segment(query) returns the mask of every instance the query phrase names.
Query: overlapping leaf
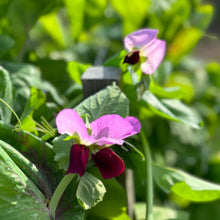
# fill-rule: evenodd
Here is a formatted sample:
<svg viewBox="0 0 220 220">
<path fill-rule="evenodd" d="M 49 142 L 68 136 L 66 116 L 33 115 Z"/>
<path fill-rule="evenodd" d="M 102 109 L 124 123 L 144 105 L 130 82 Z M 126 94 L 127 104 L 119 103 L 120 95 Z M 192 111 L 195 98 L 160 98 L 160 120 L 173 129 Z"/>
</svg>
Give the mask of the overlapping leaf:
<svg viewBox="0 0 220 220">
<path fill-rule="evenodd" d="M 49 216 L 49 212 L 46 206 L 46 199 L 37 187 L 21 170 L 6 152 L 2 146 L 3 145 L 10 148 L 7 144 L 1 141 L 0 144 L 0 168 L 1 166 L 0 173 L 0 219 L 16 219 L 20 220 L 29 218 L 32 219 L 47 219 Z M 21 157 L 20 159 L 22 160 L 25 158 Z"/>
</svg>

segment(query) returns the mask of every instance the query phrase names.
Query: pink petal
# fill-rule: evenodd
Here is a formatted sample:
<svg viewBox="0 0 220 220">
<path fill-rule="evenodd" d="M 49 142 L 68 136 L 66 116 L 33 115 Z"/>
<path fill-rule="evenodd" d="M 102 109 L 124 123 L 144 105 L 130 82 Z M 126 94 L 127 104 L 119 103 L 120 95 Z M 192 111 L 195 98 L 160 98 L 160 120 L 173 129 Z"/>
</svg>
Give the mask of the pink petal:
<svg viewBox="0 0 220 220">
<path fill-rule="evenodd" d="M 92 158 L 94 162 L 98 168 L 103 178 L 106 179 L 112 178 L 119 175 L 124 172 L 125 166 L 123 160 L 112 150 L 108 148 L 106 148 L 99 150 L 96 154 L 92 154 Z"/>
<path fill-rule="evenodd" d="M 61 134 L 65 134 L 72 135 L 76 132 L 80 137 L 80 139 L 84 140 L 88 140 L 89 138 L 88 132 L 84 122 L 82 119 L 75 110 L 71 109 L 65 109 L 60 112 L 59 113 L 56 118 L 56 123 L 58 130 L 59 133 Z"/>
<path fill-rule="evenodd" d="M 125 47 L 128 51 L 132 51 L 134 49 L 139 49 L 148 44 L 153 40 L 155 39 L 158 32 L 158 30 L 150 29 L 142 29 L 132 33 L 125 37 L 124 41 L 124 45 Z"/>
<path fill-rule="evenodd" d="M 146 74 L 152 74 L 157 68 L 160 64 L 165 54 L 166 46 L 166 45 L 165 41 L 164 41 L 156 39 L 149 45 L 148 45 L 141 49 L 141 56 L 147 57 L 147 58 L 146 62 L 142 63 L 141 66 L 142 72 Z"/>
<path fill-rule="evenodd" d="M 105 115 L 99 118 L 91 123 L 90 126 L 92 130 L 92 136 L 97 140 L 97 144 L 101 146 L 105 143 L 106 144 L 108 142 L 112 144 L 123 144 L 123 139 L 130 136 L 134 134 L 134 128 L 130 121 L 121 117 L 121 116 L 114 114 L 110 115 Z"/>
<path fill-rule="evenodd" d="M 141 126 L 141 125 L 138 119 L 134 117 L 129 116 L 129 117 L 124 118 L 127 120 L 128 120 L 131 125 L 132 125 L 133 129 L 129 136 L 133 135 L 140 132 Z"/>
<path fill-rule="evenodd" d="M 72 146 L 70 152 L 70 157 L 69 166 L 67 171 L 66 174 L 73 173 L 77 173 L 81 176 L 85 173 L 86 167 L 89 157 L 89 149 L 82 145 L 76 145 L 76 144 Z"/>
<path fill-rule="evenodd" d="M 109 146 L 114 144 L 119 145 L 123 145 L 124 141 L 121 139 L 117 139 L 105 137 L 102 137 L 100 138 L 93 143 L 95 143 L 100 146 L 107 145 Z"/>
</svg>

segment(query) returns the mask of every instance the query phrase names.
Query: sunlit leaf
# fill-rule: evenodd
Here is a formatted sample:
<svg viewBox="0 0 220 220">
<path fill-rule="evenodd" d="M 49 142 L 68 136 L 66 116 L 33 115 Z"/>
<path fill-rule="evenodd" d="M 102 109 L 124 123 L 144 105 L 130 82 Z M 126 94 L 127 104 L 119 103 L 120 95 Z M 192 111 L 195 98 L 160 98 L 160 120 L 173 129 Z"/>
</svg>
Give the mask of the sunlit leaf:
<svg viewBox="0 0 220 220">
<path fill-rule="evenodd" d="M 45 29 L 48 33 L 62 49 L 63 48 L 67 45 L 65 33 L 62 27 L 61 21 L 59 19 L 56 12 L 52 12 L 52 13 L 45 15 L 40 18 L 40 21 Z"/>
<path fill-rule="evenodd" d="M 71 25 L 72 31 L 72 35 L 74 39 L 77 38 L 83 29 L 84 21 L 84 14 L 85 10 L 86 2 L 85 0 L 73 0 L 75 1 L 69 0 L 64 0 L 64 3 L 66 7 L 69 18 Z"/>
<path fill-rule="evenodd" d="M 177 169 L 174 169 L 162 167 L 155 165 L 153 167 L 154 172 L 154 176 L 158 185 L 166 192 L 172 192 L 176 194 L 181 197 L 190 201 L 199 202 L 212 201 L 220 198 L 220 185 L 215 184 L 204 180 L 202 180 Z"/>
<path fill-rule="evenodd" d="M 141 25 L 145 18 L 147 14 L 147 10 L 149 6 L 152 3 L 148 0 L 141 0 L 137 1 L 127 0 L 121 0 L 119 1 L 115 0 L 111 0 L 111 2 L 116 11 L 119 13 L 122 19 L 123 26 L 123 30 L 124 34 L 128 34 L 133 31 L 137 30 Z M 138 12 L 138 17 L 137 15 Z"/>
</svg>

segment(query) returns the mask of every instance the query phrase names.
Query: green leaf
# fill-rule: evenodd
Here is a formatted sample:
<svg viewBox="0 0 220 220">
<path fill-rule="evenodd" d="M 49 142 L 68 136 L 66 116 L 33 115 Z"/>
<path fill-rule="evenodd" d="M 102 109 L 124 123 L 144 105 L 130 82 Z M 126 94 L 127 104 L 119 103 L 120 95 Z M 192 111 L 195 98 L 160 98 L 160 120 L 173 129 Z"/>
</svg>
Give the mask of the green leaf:
<svg viewBox="0 0 220 220">
<path fill-rule="evenodd" d="M 34 183 L 24 174 L 10 157 L 4 150 L 0 145 L 0 168 L 1 166 L 0 173 L 0 219 L 16 219 L 20 220 L 25 219 L 45 219 L 49 218 L 49 212 L 46 206 L 46 202 L 47 202 L 45 198 Z"/>
<path fill-rule="evenodd" d="M 194 128 L 201 128 L 202 124 L 202 122 L 201 122 L 193 111 L 178 100 L 174 99 L 164 99 L 160 100 L 149 91 L 147 91 L 142 95 L 142 100 L 149 104 L 150 107 L 153 112 L 157 114 L 170 120 L 174 120 L 183 123 L 187 124 Z"/>
<path fill-rule="evenodd" d="M 30 93 L 30 88 L 33 87 L 37 88 L 41 88 L 41 80 L 40 76 L 41 76 L 40 72 L 37 68 L 32 65 L 16 63 L 0 61 L 0 65 L 1 65 L 6 69 L 7 69 L 10 74 L 14 92 L 14 98 L 13 107 L 15 112 L 19 115 L 23 112 L 23 109 L 26 104 L 27 100 L 29 99 Z"/>
<path fill-rule="evenodd" d="M 14 40 L 8 36 L 6 35 L 0 35 L 0 56 L 1 56 L 11 48 L 14 44 Z"/>
<path fill-rule="evenodd" d="M 9 74 L 4 68 L 0 66 L 0 98 L 4 100 L 7 104 L 11 106 L 12 104 L 12 85 L 11 80 Z M 5 121 L 3 122 L 9 123 L 11 118 L 11 113 L 12 113 L 10 109 L 5 105 L 1 102 L 0 103 L 0 120 Z"/>
<path fill-rule="evenodd" d="M 108 59 L 104 64 L 104 66 L 116 67 L 120 67 L 121 66 L 122 68 L 122 64 L 125 57 L 127 53 L 127 51 L 123 50 L 121 52 Z"/>
<path fill-rule="evenodd" d="M 103 115 L 110 114 L 117 114 L 123 117 L 129 116 L 128 115 L 129 108 L 128 104 L 129 102 L 124 93 L 122 93 L 118 86 L 114 85 L 110 86 L 108 86 L 104 89 L 97 93 L 91 96 L 78 105 L 75 109 L 81 116 L 84 115 L 89 114 L 90 118 L 89 117 L 90 122 L 95 120 L 101 116 Z"/>
<path fill-rule="evenodd" d="M 45 179 L 41 174 L 37 167 L 33 163 L 23 156 L 23 155 L 10 145 L 0 140 L 0 145 L 2 148 L 10 157 L 28 178 L 32 180 L 41 190 L 44 190 L 47 195 L 49 191 L 48 187 L 48 183 L 45 180 Z"/>
<path fill-rule="evenodd" d="M 21 122 L 22 122 L 21 129 L 26 131 L 33 132 L 33 131 L 36 132 L 36 124 L 33 120 L 33 115 L 34 111 L 37 111 L 44 103 L 45 105 L 46 99 L 45 94 L 40 90 L 32 87 L 31 90 L 30 98 L 26 106 L 22 115 Z"/>
<path fill-rule="evenodd" d="M 187 220 L 189 219 L 189 215 L 187 212 L 183 211 L 181 211 L 169 208 L 170 207 L 164 207 L 154 206 L 153 209 L 153 218 L 156 220 L 169 220 L 173 219 L 178 220 Z M 145 219 L 146 205 L 145 203 L 137 202 L 139 203 L 135 203 L 134 207 L 135 219 L 138 220 L 143 220 Z"/>
<path fill-rule="evenodd" d="M 58 171 L 54 169 L 54 151 L 52 150 L 52 146 L 48 143 L 43 141 L 39 138 L 32 134 L 28 132 L 21 130 L 18 132 L 13 126 L 6 124 L 5 124 L 0 121 L 0 126 L 1 140 L 5 141 L 7 143 L 13 146 L 22 153 L 26 155 L 29 160 L 34 163 L 39 167 L 41 167 L 43 172 L 49 172 L 54 175 L 58 175 Z M 49 176 L 47 175 L 48 178 L 55 178 L 55 176 Z M 56 182 L 52 183 L 56 185 Z"/>
<path fill-rule="evenodd" d="M 197 178 L 177 169 L 173 169 L 169 168 L 161 167 L 157 165 L 153 165 L 154 176 L 157 183 L 166 193 L 172 192 L 181 197 L 187 200 L 195 202 L 203 202 L 212 201 L 220 198 L 220 185 L 219 185 Z"/>
<path fill-rule="evenodd" d="M 90 209 L 98 203 L 103 200 L 104 195 L 106 192 L 106 191 L 105 187 L 101 181 L 92 175 L 88 173 L 85 173 L 80 179 L 77 189 L 76 194 L 77 199 L 82 208 L 86 210 L 89 209 Z"/>
<path fill-rule="evenodd" d="M 184 96 L 184 91 L 180 86 L 166 87 L 162 87 L 156 84 L 151 81 L 149 90 L 155 95 L 160 97 L 163 98 L 169 98 L 182 99 Z"/>
<path fill-rule="evenodd" d="M 58 16 L 57 17 L 57 12 L 53 12 L 40 17 L 40 21 L 44 28 L 55 42 L 61 47 L 59 48 L 65 48 L 67 44 L 65 36 L 65 32 L 64 32 L 62 24 Z"/>
<path fill-rule="evenodd" d="M 91 173 L 94 174 L 99 179 L 103 182 L 106 189 L 106 193 L 102 202 L 99 203 L 94 207 L 87 211 L 87 219 L 90 220 L 95 220 L 93 219 L 102 220 L 128 220 L 129 218 L 126 213 L 127 201 L 126 193 L 124 189 L 114 178 L 110 179 L 103 179 L 100 174 L 97 168 L 93 167 L 94 168 L 90 169 Z"/>
<path fill-rule="evenodd" d="M 55 138 L 53 141 L 53 150 L 54 150 L 56 154 L 54 159 L 58 162 L 58 165 L 60 169 L 68 170 L 69 158 L 69 154 L 72 144 L 73 146 L 74 140 L 75 139 L 72 139 L 66 140 L 66 137 L 68 137 L 65 133 L 64 135 L 60 135 L 60 136 Z"/>
</svg>

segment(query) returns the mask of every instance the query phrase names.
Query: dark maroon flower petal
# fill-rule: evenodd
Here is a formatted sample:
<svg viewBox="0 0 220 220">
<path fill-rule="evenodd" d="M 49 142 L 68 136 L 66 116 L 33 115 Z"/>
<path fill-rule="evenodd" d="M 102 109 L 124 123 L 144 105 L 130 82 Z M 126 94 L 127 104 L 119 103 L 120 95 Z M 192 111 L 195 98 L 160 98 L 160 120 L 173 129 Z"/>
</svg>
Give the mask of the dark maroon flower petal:
<svg viewBox="0 0 220 220">
<path fill-rule="evenodd" d="M 103 178 L 106 179 L 112 178 L 119 175 L 124 172 L 125 166 L 123 160 L 112 150 L 108 148 L 105 148 L 100 150 L 96 153 L 91 155 L 94 162 L 98 168 Z"/>
<path fill-rule="evenodd" d="M 133 65 L 138 63 L 140 59 L 139 53 L 138 49 L 137 51 L 134 51 L 130 52 L 126 55 L 124 60 L 123 63 L 127 63 Z"/>
<path fill-rule="evenodd" d="M 70 157 L 69 166 L 67 171 L 66 174 L 73 173 L 77 173 L 81 176 L 85 173 L 86 167 L 89 157 L 89 149 L 82 145 L 78 145 L 74 144 L 71 148 L 70 153 Z"/>
</svg>

